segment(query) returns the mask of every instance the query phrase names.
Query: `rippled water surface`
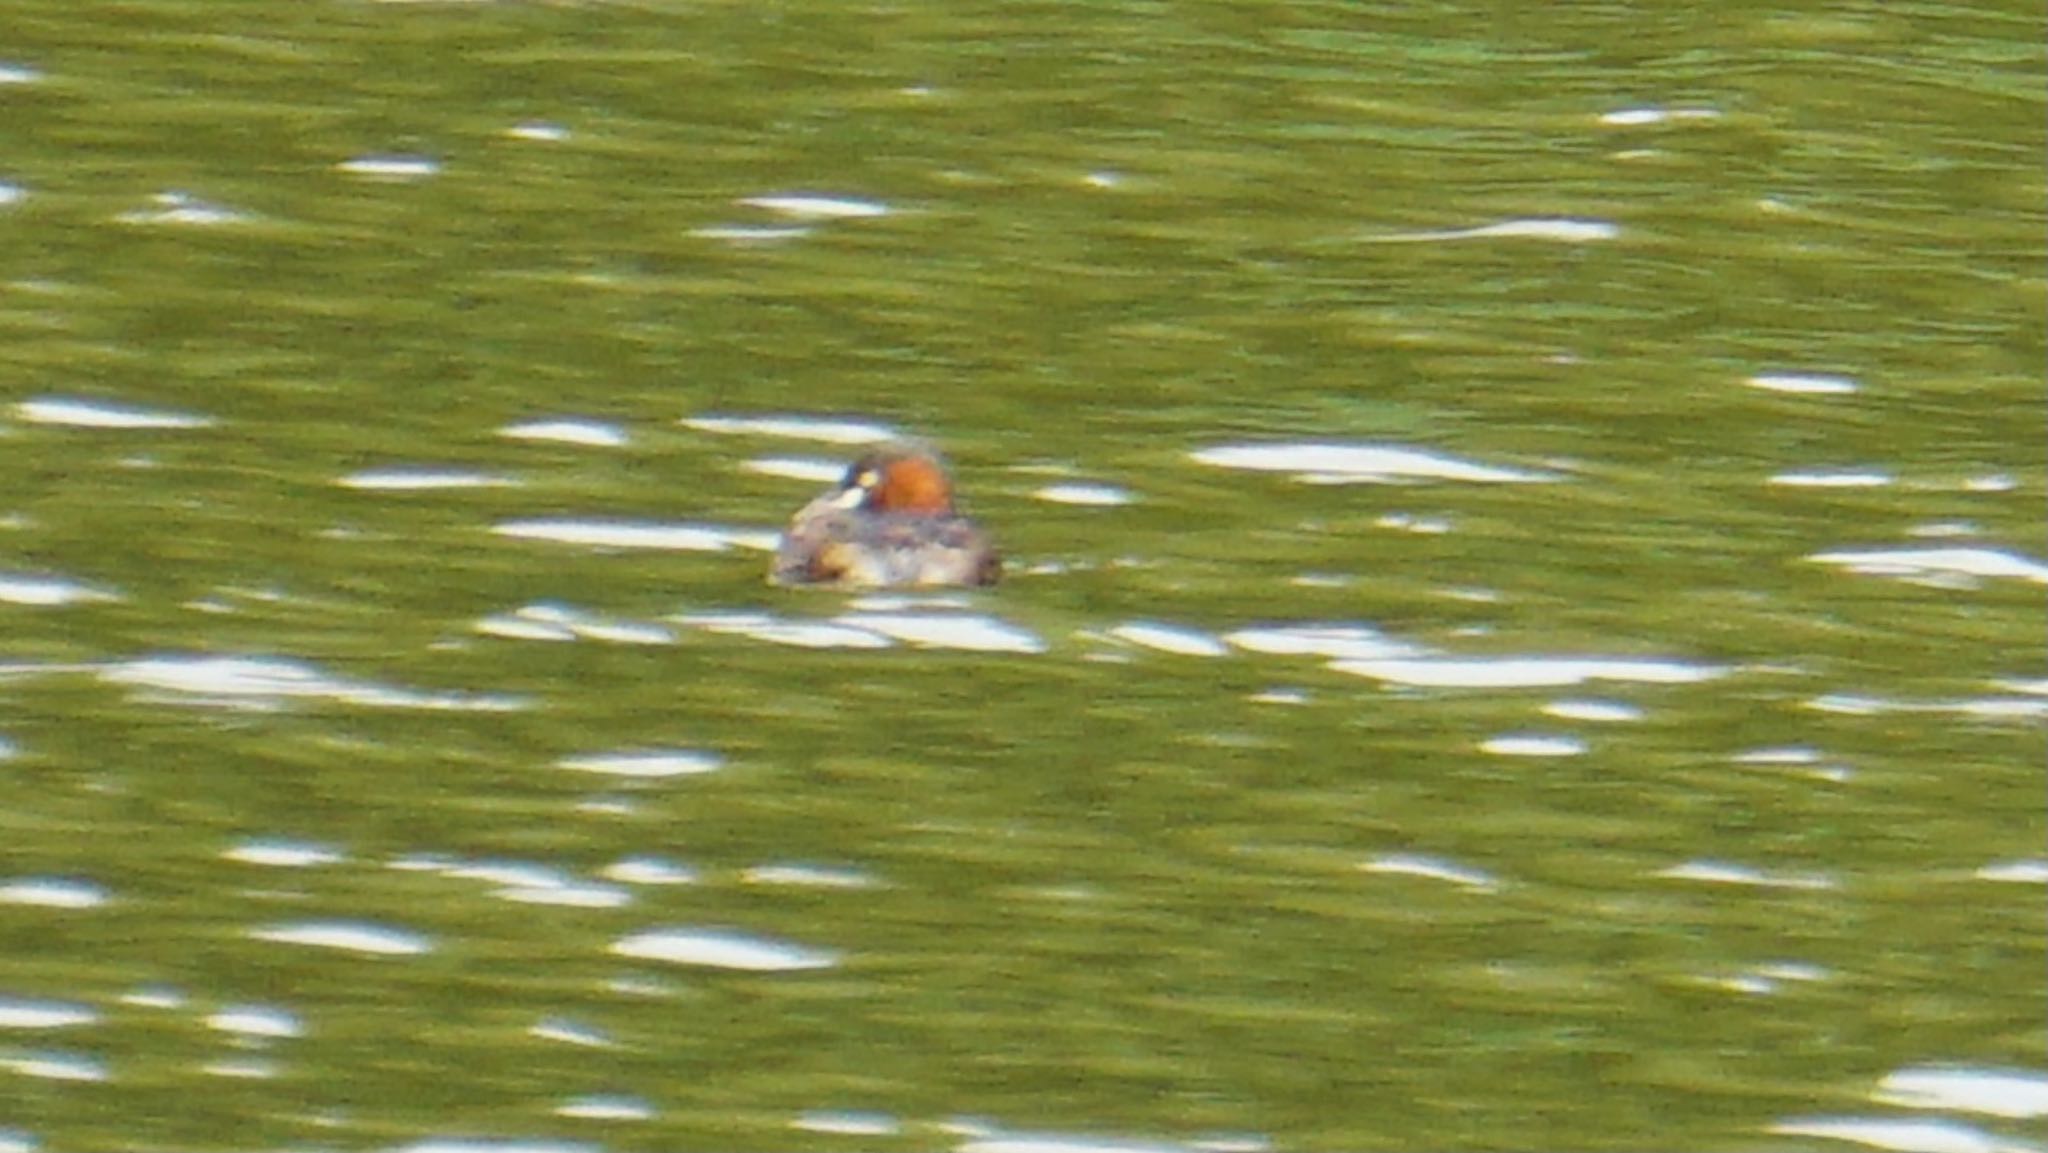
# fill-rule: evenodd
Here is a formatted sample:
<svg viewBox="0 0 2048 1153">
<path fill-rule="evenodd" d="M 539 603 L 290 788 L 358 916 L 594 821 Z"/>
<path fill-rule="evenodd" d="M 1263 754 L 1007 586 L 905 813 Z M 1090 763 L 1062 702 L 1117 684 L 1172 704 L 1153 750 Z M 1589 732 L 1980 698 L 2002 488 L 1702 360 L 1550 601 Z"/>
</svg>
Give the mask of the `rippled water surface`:
<svg viewBox="0 0 2048 1153">
<path fill-rule="evenodd" d="M 13 0 L 0 61 L 0 1148 L 1272 1150 L 1276 1149 L 2048 1149 L 2043 452 L 2044 73 L 2033 7 L 1495 6 L 89 3 Z M 779 590 L 763 580 L 780 522 L 871 441 L 903 433 L 941 445 L 1010 564 L 994 591 L 909 598 Z"/>
</svg>

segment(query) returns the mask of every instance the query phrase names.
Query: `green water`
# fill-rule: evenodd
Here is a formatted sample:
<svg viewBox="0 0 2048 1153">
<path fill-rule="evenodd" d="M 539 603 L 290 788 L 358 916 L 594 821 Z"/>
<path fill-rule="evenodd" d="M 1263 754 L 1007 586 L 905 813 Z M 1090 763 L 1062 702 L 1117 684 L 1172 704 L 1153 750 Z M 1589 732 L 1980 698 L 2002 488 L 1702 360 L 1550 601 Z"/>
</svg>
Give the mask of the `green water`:
<svg viewBox="0 0 2048 1153">
<path fill-rule="evenodd" d="M 68 3 L 13 0 L 0 41 L 0 1082 L 0 1149 L 374 1149 L 457 1135 L 602 1148 L 996 1149 L 1017 1135 L 1273 1149 L 1826 1149 L 1813 1118 L 1938 1122 L 2024 1150 L 2044 1141 L 2043 675 L 2044 66 L 2032 7 L 1498 6 Z M 492 531 L 540 517 L 770 529 L 816 489 L 762 459 L 845 459 L 848 446 L 680 424 L 713 413 L 875 420 L 934 440 L 1011 559 L 1010 579 L 965 601 L 1043 651 L 804 647 L 702 626 L 705 614 L 762 613 L 793 627 L 840 615 L 846 598 L 769 589 L 759 550 L 610 549 Z M 1440 658 L 1605 656 L 1686 675 L 1532 687 L 1418 685 L 1244 644 L 1242 629 L 1363 625 Z M 1217 445 L 1389 444 L 1551 480 L 1323 485 L 1195 460 Z M 620 957 L 613 944 L 649 929 L 722 929 L 821 950 L 829 966 L 771 973 Z M 1885 1078 L 1929 1066 L 2026 1082 L 2033 1116 L 1883 1101 Z M 301 662 L 297 694 L 144 682 L 160 654 Z M 716 772 L 641 778 L 570 771 L 565 758 L 662 747 L 717 753 Z M 385 925 L 426 951 L 386 956 L 268 939 L 304 922 Z M 490 623 L 544 605 L 642 630 L 546 642 Z M 205 419 L 198 427 L 103 428 L 37 405 L 54 399 Z M 412 465 L 506 483 L 400 491 L 361 487 L 363 472 Z M 1901 578 L 1819 557 L 1905 548 L 1963 553 Z M 888 211 L 805 223 L 742 199 L 835 196 Z M 594 422 L 623 445 L 508 438 L 507 425 L 549 417 Z M 482 864 L 545 870 L 556 903 L 510 900 Z M 1115 486 L 1131 503 L 1082 507 L 1035 495 L 1055 481 Z M 1610 225 L 1608 237 L 1457 233 L 1559 219 Z M 382 154 L 426 158 L 422 175 L 382 180 L 345 166 Z M 281 1037 L 213 1015 L 241 1005 L 290 1015 Z M 1132 641 L 1131 624 L 1169 625 L 1195 654 Z M 641 857 L 670 863 L 680 884 L 619 879 Z M 248 857 L 269 842 L 322 851 L 291 866 Z"/>
</svg>

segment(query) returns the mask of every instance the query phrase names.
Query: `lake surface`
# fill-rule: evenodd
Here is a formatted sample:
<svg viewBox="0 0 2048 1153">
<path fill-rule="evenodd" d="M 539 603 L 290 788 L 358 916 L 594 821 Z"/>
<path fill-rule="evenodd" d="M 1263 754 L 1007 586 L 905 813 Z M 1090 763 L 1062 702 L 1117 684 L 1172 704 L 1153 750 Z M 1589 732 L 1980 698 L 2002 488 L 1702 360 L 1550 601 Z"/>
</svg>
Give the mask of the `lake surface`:
<svg viewBox="0 0 2048 1153">
<path fill-rule="evenodd" d="M 2044 365 L 2048 88 L 2035 6 L 1769 7 L 1030 4 L 13 3 L 0 61 L 0 1149 L 1143 1150 L 1577 1149 L 2048 1150 Z M 916 599 L 774 589 L 763 580 L 777 527 L 871 439 L 901 433 L 940 445 L 1010 563 L 999 589 Z"/>
</svg>

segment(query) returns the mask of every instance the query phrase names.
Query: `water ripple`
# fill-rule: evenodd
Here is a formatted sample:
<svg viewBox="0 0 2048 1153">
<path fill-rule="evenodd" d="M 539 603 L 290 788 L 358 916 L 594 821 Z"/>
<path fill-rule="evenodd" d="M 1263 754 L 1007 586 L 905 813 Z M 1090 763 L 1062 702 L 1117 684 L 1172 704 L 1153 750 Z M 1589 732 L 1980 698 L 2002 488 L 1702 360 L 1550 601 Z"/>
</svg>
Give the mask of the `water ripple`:
<svg viewBox="0 0 2048 1153">
<path fill-rule="evenodd" d="M 419 933 L 380 924 L 346 921 L 308 921 L 255 928 L 247 934 L 253 939 L 275 943 L 301 945 L 378 956 L 400 956 L 424 954 L 433 948 L 431 940 Z"/>
<path fill-rule="evenodd" d="M 1654 875 L 1661 878 L 1745 887 L 1808 890 L 1828 890 L 1838 887 L 1833 879 L 1823 875 L 1807 873 L 1772 873 L 1753 867 L 1717 861 L 1697 860 L 1659 870 Z"/>
<path fill-rule="evenodd" d="M 1195 461 L 1217 467 L 1253 471 L 1290 473 L 1297 480 L 1315 483 L 1383 483 L 1405 478 L 1480 483 L 1535 483 L 1559 479 L 1555 474 L 1479 464 L 1438 452 L 1393 445 L 1319 442 L 1221 445 L 1194 451 L 1189 456 Z"/>
<path fill-rule="evenodd" d="M 393 466 L 359 471 L 339 478 L 335 483 L 340 487 L 358 490 L 395 492 L 517 487 L 522 483 L 514 478 L 478 471 L 447 468 Z"/>
<path fill-rule="evenodd" d="M 739 204 L 799 220 L 867 219 L 888 215 L 891 210 L 886 204 L 875 201 L 851 198 L 796 194 L 784 194 L 741 198 Z"/>
<path fill-rule="evenodd" d="M 900 434 L 891 426 L 869 422 L 845 420 L 795 414 L 773 415 L 732 415 L 707 414 L 681 419 L 680 424 L 698 431 L 808 440 L 840 444 L 867 444 L 897 439 Z"/>
<path fill-rule="evenodd" d="M 1112 485 L 1070 482 L 1047 485 L 1034 491 L 1033 498 L 1051 503 L 1091 507 L 1112 507 L 1133 504 L 1137 498 L 1128 490 Z"/>
<path fill-rule="evenodd" d="M 1511 688 L 1571 686 L 1595 680 L 1664 684 L 1700 683 L 1721 676 L 1726 671 L 1717 667 L 1671 660 L 1583 657 L 1495 657 L 1473 658 L 1436 657 L 1333 661 L 1328 667 L 1338 672 L 1419 687 Z"/>
<path fill-rule="evenodd" d="M 209 1028 L 246 1037 L 275 1039 L 282 1038 L 296 1038 L 304 1035 L 306 1029 L 301 1019 L 290 1011 L 270 1006 L 242 1005 L 227 1007 L 208 1016 L 205 1023 Z"/>
<path fill-rule="evenodd" d="M 96 1023 L 101 1017 L 97 1011 L 85 1005 L 59 1001 L 0 997 L 0 1029 L 36 1030 L 61 1028 Z"/>
<path fill-rule="evenodd" d="M 35 607 L 59 607 L 97 601 L 119 601 L 119 596 L 67 578 L 0 573 L 0 602 Z"/>
<path fill-rule="evenodd" d="M 1846 395 L 1858 392 L 1861 386 L 1852 378 L 1837 375 L 1783 372 L 1773 372 L 1753 375 L 1744 383 L 1761 390 L 1800 395 Z"/>
<path fill-rule="evenodd" d="M 100 673 L 102 680 L 127 687 L 156 690 L 189 698 L 191 703 L 274 709 L 293 699 L 325 700 L 363 706 L 440 711 L 506 712 L 528 708 L 526 699 L 508 696 L 454 692 L 426 692 L 334 677 L 305 662 L 285 658 L 181 655 L 139 659 L 107 666 Z"/>
<path fill-rule="evenodd" d="M 367 180 L 389 182 L 415 182 L 436 176 L 443 170 L 440 161 L 426 155 L 388 153 L 384 154 L 368 154 L 337 163 L 336 171 Z"/>
<path fill-rule="evenodd" d="M 152 226 L 187 226 L 210 227 L 251 222 L 257 218 L 252 214 L 207 201 L 183 192 L 171 191 L 153 195 L 151 208 L 134 210 L 120 214 L 116 219 L 119 223 Z"/>
<path fill-rule="evenodd" d="M 1924 577 L 2015 578 L 2039 584 L 2048 584 L 2048 563 L 2010 551 L 1985 548 L 1934 548 L 1930 549 L 1883 549 L 1830 551 L 1810 555 L 1807 560 L 1837 566 L 1859 574 L 1902 577 Z"/>
<path fill-rule="evenodd" d="M 0 1067 L 24 1076 L 59 1081 L 88 1082 L 104 1082 L 112 1077 L 104 1062 L 95 1057 L 60 1051 L 33 1052 L 0 1054 Z"/>
<path fill-rule="evenodd" d="M 1947 1120 L 1904 1120 L 1840 1116 L 1790 1119 L 1767 1127 L 1767 1131 L 1775 1134 L 1828 1138 L 1900 1153 L 2039 1153 L 2041 1146 L 2002 1139 L 1975 1127 Z"/>
<path fill-rule="evenodd" d="M 1129 644 L 1175 655 L 1206 657 L 1230 656 L 1230 647 L 1212 635 L 1190 628 L 1147 622 L 1135 622 L 1110 628 L 1108 635 Z"/>
<path fill-rule="evenodd" d="M 29 423 L 113 430 L 169 430 L 205 428 L 215 423 L 207 416 L 121 405 L 108 402 L 77 398 L 47 397 L 20 402 L 14 407 L 17 418 Z"/>
<path fill-rule="evenodd" d="M 773 551 L 778 534 L 754 530 L 743 530 L 711 525 L 573 518 L 543 518 L 501 522 L 490 529 L 495 534 L 512 538 L 613 549 L 634 549 L 720 552 L 736 546 Z"/>
<path fill-rule="evenodd" d="M 1578 218 L 1521 218 L 1461 229 L 1433 230 L 1370 236 L 1361 239 L 1369 243 L 1448 242 L 1497 238 L 1545 240 L 1566 243 L 1590 243 L 1615 239 L 1621 235 L 1621 227 L 1612 221 Z"/>
<path fill-rule="evenodd" d="M 647 749 L 586 754 L 564 758 L 556 763 L 559 767 L 584 772 L 640 779 L 663 778 L 713 772 L 722 766 L 723 760 L 717 753 L 692 749 Z"/>
<path fill-rule="evenodd" d="M 593 420 L 563 418 L 523 422 L 504 426 L 498 430 L 498 435 L 509 439 L 566 444 L 588 447 L 624 447 L 631 442 L 626 431 L 617 425 Z"/>
<path fill-rule="evenodd" d="M 570 1099 L 554 1109 L 557 1115 L 569 1118 L 614 1121 L 634 1121 L 651 1119 L 656 1115 L 653 1106 L 641 1098 L 622 1095 L 594 1095 Z"/>
<path fill-rule="evenodd" d="M 481 634 L 509 639 L 566 642 L 589 640 L 605 643 L 640 645 L 665 645 L 674 643 L 674 634 L 660 624 L 611 618 L 572 606 L 554 603 L 537 603 L 482 619 L 473 627 Z"/>
<path fill-rule="evenodd" d="M 2048 1118 L 2048 1075 L 2039 1072 L 1958 1067 L 1912 1067 L 1885 1075 L 1872 1097 L 1876 1102 L 1911 1108 L 1954 1110 L 2012 1119 Z"/>
<path fill-rule="evenodd" d="M 222 853 L 223 858 L 242 863 L 268 867 L 301 868 L 339 863 L 345 857 L 336 850 L 314 843 L 275 839 L 248 840 Z"/>
<path fill-rule="evenodd" d="M 1444 881 L 1469 889 L 1490 891 L 1498 887 L 1497 879 L 1485 871 L 1435 857 L 1413 854 L 1387 854 L 1372 859 L 1359 866 L 1362 872 L 1412 876 Z"/>
<path fill-rule="evenodd" d="M 987 615 L 901 612 L 855 612 L 836 617 L 835 622 L 846 627 L 863 630 L 922 647 L 966 651 L 1032 654 L 1046 651 L 1046 643 L 1030 631 Z"/>
<path fill-rule="evenodd" d="M 830 968 L 838 963 L 837 953 L 778 940 L 725 931 L 684 929 L 650 930 L 616 940 L 610 951 L 619 956 L 684 965 L 758 972 L 783 972 Z"/>
<path fill-rule="evenodd" d="M 61 878 L 42 878 L 30 877 L 0 883 L 0 905 L 15 905 L 74 910 L 96 908 L 108 903 L 112 897 L 105 887 L 90 881 Z"/>
</svg>

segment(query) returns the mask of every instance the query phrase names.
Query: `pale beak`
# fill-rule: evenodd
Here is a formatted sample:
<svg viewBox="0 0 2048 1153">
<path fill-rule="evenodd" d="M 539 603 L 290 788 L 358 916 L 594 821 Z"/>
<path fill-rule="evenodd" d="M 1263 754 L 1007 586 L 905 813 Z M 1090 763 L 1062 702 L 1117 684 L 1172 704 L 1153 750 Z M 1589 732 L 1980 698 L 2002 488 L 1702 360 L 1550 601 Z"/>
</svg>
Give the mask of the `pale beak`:
<svg viewBox="0 0 2048 1153">
<path fill-rule="evenodd" d="M 799 522 L 854 509 L 860 506 L 865 498 L 865 493 L 857 488 L 842 490 L 835 490 L 817 496 L 800 509 L 793 520 Z"/>
</svg>

